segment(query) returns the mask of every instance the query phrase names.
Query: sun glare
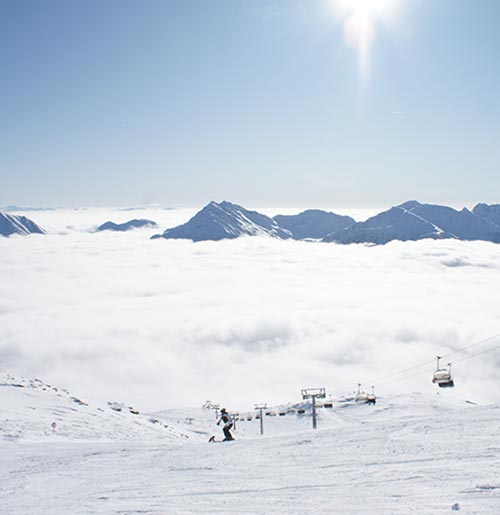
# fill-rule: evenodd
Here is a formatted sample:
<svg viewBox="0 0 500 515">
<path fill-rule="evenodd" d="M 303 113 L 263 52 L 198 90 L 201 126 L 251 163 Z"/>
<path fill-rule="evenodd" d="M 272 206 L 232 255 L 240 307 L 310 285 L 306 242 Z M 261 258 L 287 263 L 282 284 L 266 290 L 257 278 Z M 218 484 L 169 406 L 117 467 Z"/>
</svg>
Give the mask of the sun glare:
<svg viewBox="0 0 500 515">
<path fill-rule="evenodd" d="M 361 75 L 366 75 L 368 67 L 370 50 L 375 41 L 377 24 L 387 22 L 396 9 L 401 0 L 329 0 L 336 14 L 343 22 L 344 41 L 349 46 L 355 49 L 358 53 L 359 66 Z"/>
<path fill-rule="evenodd" d="M 383 16 L 393 9 L 398 1 L 395 0 L 336 0 L 340 8 L 349 13 L 354 14 L 373 17 Z"/>
</svg>

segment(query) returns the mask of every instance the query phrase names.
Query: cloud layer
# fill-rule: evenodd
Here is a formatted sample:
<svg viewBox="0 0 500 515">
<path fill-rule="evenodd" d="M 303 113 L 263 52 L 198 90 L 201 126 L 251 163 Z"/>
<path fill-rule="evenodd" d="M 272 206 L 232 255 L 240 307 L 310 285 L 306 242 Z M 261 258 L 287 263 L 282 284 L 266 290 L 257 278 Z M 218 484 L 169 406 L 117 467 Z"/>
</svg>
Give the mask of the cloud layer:
<svg viewBox="0 0 500 515">
<path fill-rule="evenodd" d="M 135 217 L 151 218 L 165 228 L 184 222 L 195 210 L 122 212 L 101 210 L 65 211 L 32 214 L 34 220 L 52 233 L 44 236 L 17 237 L 0 240 L 0 361 L 4 369 L 14 374 L 38 377 L 91 397 L 132 403 L 149 410 L 200 404 L 208 398 L 239 409 L 251 408 L 254 402 L 278 403 L 298 399 L 302 387 L 325 386 L 333 396 L 346 393 L 360 381 L 368 387 L 374 379 L 428 360 L 500 332 L 500 256 L 497 245 L 484 242 L 430 241 L 392 243 L 382 247 L 348 246 L 249 237 L 215 243 L 148 239 L 156 231 L 142 230 L 122 234 L 85 232 L 86 228 L 110 219 L 119 222 Z M 498 383 L 499 351 L 456 365 L 456 389 L 440 393 L 483 402 L 500 401 Z M 435 391 L 429 373 L 425 374 L 381 387 L 378 394 L 387 395 L 401 391 Z M 470 352 L 500 344 L 500 338 Z"/>
</svg>

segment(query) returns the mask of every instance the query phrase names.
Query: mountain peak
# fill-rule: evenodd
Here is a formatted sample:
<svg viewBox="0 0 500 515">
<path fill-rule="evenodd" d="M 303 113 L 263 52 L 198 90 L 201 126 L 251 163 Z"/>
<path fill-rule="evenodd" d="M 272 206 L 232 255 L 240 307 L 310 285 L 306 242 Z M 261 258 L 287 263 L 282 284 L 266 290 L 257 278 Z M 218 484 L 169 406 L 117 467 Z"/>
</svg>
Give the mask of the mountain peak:
<svg viewBox="0 0 500 515">
<path fill-rule="evenodd" d="M 409 210 L 422 205 L 421 203 L 415 200 L 409 200 L 397 206 L 397 207 Z"/>
<path fill-rule="evenodd" d="M 157 223 L 151 220 L 143 219 L 134 219 L 121 224 L 117 224 L 113 222 L 109 221 L 99 226 L 96 230 L 97 232 L 106 231 L 113 231 L 122 232 L 127 231 L 132 229 L 147 228 L 156 228 L 158 227 Z"/>
<path fill-rule="evenodd" d="M 43 234 L 46 232 L 34 222 L 26 217 L 4 213 L 0 211 L 0 235 L 5 236 L 9 236 L 13 234 L 27 235 L 28 234 Z"/>
<path fill-rule="evenodd" d="M 258 235 L 264 235 L 284 239 L 292 237 L 289 232 L 279 227 L 275 220 L 267 216 L 254 211 L 250 211 L 236 204 L 226 201 L 219 203 L 212 201 L 185 224 L 166 230 L 162 235 L 158 235 L 152 238 L 162 237 L 166 239 L 190 239 L 194 241 L 233 239 L 245 235 L 253 236 Z"/>
</svg>

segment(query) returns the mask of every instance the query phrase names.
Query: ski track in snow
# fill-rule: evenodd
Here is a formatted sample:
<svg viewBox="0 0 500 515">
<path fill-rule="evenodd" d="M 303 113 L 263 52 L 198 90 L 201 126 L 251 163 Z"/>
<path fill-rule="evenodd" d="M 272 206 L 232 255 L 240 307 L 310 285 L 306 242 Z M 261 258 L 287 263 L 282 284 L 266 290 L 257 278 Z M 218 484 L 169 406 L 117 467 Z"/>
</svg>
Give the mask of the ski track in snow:
<svg viewBox="0 0 500 515">
<path fill-rule="evenodd" d="M 88 441 L 42 441 L 0 442 L 0 513 L 4 515 L 123 514 L 179 515 L 212 514 L 251 515 L 324 515 L 332 513 L 346 515 L 439 515 L 451 512 L 456 502 L 461 514 L 496 515 L 500 514 L 500 406 L 480 407 L 451 406 L 442 400 L 426 404 L 424 398 L 407 396 L 392 402 L 380 400 L 376 407 L 352 405 L 321 412 L 318 431 L 305 430 L 298 417 L 266 417 L 265 428 L 271 436 L 257 437 L 258 421 L 238 422 L 235 443 L 207 444 L 198 437 L 188 442 L 144 440 Z M 191 410 L 195 430 L 205 427 L 217 432 L 212 413 Z M 336 411 L 349 413 L 348 417 L 337 417 Z M 305 416 L 301 422 L 310 423 Z M 183 432 L 190 426 L 182 425 Z"/>
</svg>

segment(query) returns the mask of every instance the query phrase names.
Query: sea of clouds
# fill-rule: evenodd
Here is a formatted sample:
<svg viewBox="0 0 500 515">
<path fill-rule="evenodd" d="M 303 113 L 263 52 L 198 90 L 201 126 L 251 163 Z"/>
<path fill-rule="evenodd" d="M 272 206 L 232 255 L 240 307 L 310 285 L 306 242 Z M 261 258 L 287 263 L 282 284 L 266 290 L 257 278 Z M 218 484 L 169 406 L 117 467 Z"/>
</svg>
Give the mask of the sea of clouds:
<svg viewBox="0 0 500 515">
<path fill-rule="evenodd" d="M 359 381 L 367 388 L 379 378 L 500 333 L 500 246 L 485 242 L 432 241 L 396 242 L 383 246 L 341 245 L 246 237 L 231 241 L 194 243 L 181 240 L 150 240 L 150 236 L 187 220 L 196 210 L 161 210 L 64 209 L 27 214 L 50 233 L 40 236 L 0 238 L 0 369 L 18 376 L 38 377 L 84 397 L 121 401 L 150 411 L 183 406 L 200 406 L 207 398 L 235 409 L 251 409 L 255 402 L 281 403 L 298 400 L 303 387 L 324 387 L 335 397 L 353 390 Z M 500 349 L 455 365 L 456 389 L 439 393 L 483 403 L 500 401 Z M 422 374 L 378 387 L 378 394 L 384 396 L 402 392 L 439 392 L 431 382 L 433 364 L 418 369 Z M 88 230 L 108 220 L 122 222 L 133 218 L 149 218 L 159 222 L 160 230 L 140 230 L 124 233 L 94 233 Z M 470 355 L 500 344 L 499 337 L 469 350 Z M 449 359 L 462 359 L 468 354 L 462 353 Z"/>
</svg>

